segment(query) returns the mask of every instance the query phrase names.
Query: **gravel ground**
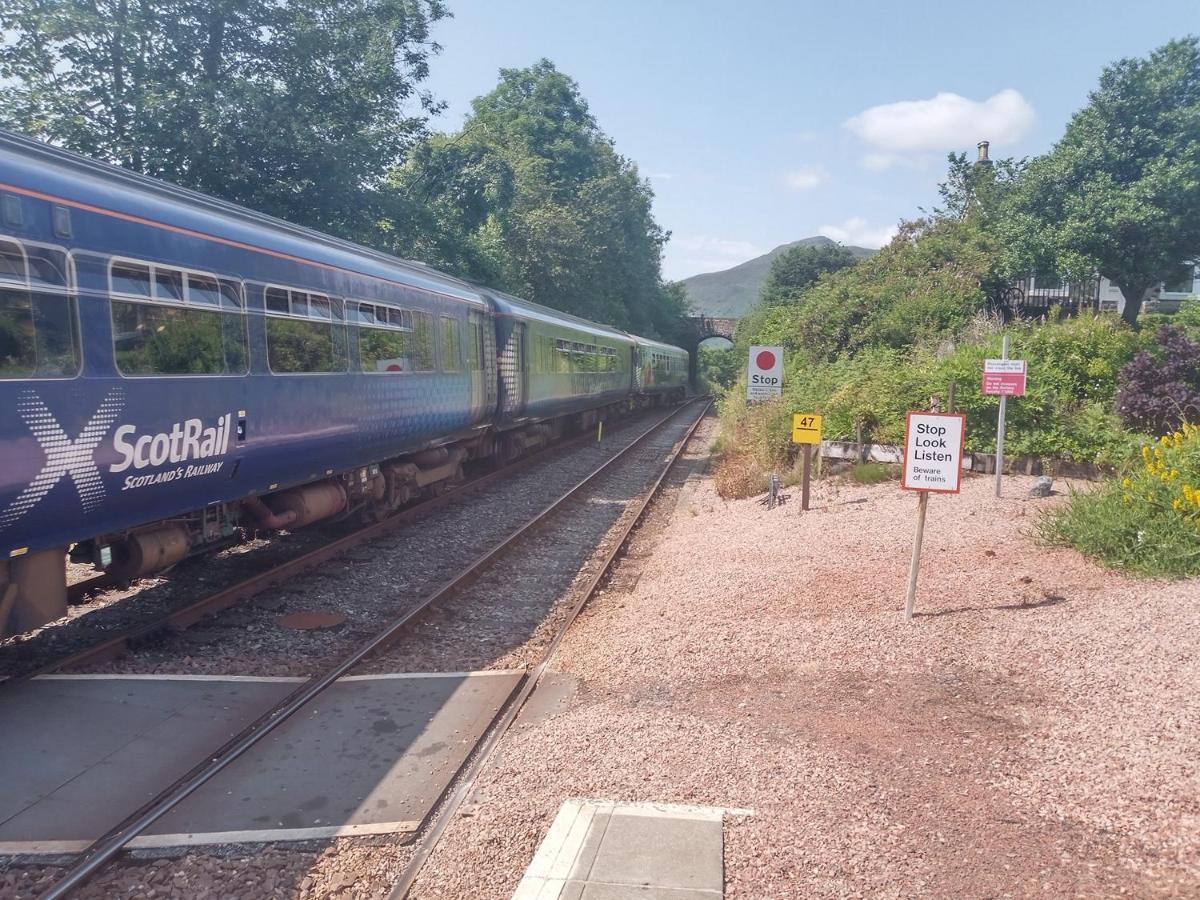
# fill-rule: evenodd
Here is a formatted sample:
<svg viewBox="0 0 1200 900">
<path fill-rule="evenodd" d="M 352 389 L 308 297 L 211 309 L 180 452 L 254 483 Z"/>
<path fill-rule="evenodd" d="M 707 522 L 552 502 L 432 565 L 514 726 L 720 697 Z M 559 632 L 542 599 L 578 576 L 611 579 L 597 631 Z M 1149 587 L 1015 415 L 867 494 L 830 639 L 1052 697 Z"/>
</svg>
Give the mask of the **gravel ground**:
<svg viewBox="0 0 1200 900">
<path fill-rule="evenodd" d="M 662 415 L 658 411 L 612 428 L 601 446 L 591 445 L 552 459 L 428 517 L 417 527 L 405 527 L 290 585 L 284 596 L 274 593 L 93 671 L 258 674 L 310 674 L 362 639 L 403 604 L 423 596 L 529 516 L 575 484 L 590 469 Z M 685 412 L 620 464 L 613 467 L 585 497 L 542 533 L 531 537 L 526 550 L 500 561 L 451 605 L 427 617 L 387 653 L 360 671 L 448 671 L 528 665 L 539 660 L 573 594 L 572 586 L 594 569 L 615 528 L 691 419 Z M 81 897 L 138 896 L 175 897 L 381 897 L 411 855 L 412 848 L 387 837 L 343 840 L 262 851 L 252 848 L 230 847 L 171 860 L 129 860 L 111 868 L 79 893 Z M 33 896 L 58 873 L 50 867 L 0 867 L 0 896 Z M 299 610 L 335 610 L 348 616 L 346 626 L 308 633 L 279 629 L 278 617 Z"/>
<path fill-rule="evenodd" d="M 727 819 L 725 866 L 729 897 L 1199 896 L 1200 892 L 1200 583 L 1133 581 L 1102 569 L 1072 551 L 1039 548 L 1028 534 L 1040 509 L 1063 499 L 1028 500 L 1032 478 L 1008 478 L 1004 499 L 994 499 L 990 478 L 968 478 L 961 495 L 931 498 L 916 620 L 906 625 L 902 612 L 916 501 L 892 483 L 863 488 L 831 479 L 818 487 L 807 515 L 794 500 L 773 512 L 749 501 L 722 502 L 707 478 L 686 485 L 668 527 L 644 529 L 609 591 L 594 601 L 560 648 L 554 665 L 576 691 L 561 707 L 526 718 L 504 741 L 465 814 L 452 823 L 414 890 L 414 898 L 500 898 L 509 896 L 562 801 L 571 796 L 753 808 L 753 816 Z"/>
</svg>

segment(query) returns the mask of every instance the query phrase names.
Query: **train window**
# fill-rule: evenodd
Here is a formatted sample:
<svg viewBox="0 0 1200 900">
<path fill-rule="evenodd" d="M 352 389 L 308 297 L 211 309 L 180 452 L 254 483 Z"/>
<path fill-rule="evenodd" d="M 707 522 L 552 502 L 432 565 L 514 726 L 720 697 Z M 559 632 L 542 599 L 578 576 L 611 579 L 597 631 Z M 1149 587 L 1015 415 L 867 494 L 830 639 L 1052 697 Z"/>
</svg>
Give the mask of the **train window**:
<svg viewBox="0 0 1200 900">
<path fill-rule="evenodd" d="M 278 373 L 326 373 L 344 370 L 330 324 L 295 318 L 268 318 L 267 323 L 268 360 L 271 370 Z"/>
<path fill-rule="evenodd" d="M 288 296 L 288 292 L 277 288 L 267 288 L 265 292 L 265 302 L 267 311 L 270 312 L 286 314 L 290 312 L 290 306 Z"/>
<path fill-rule="evenodd" d="M 112 304 L 116 362 L 119 370 L 126 375 L 211 375 L 244 374 L 248 368 L 244 318 L 201 308 L 188 308 L 114 300 Z"/>
<path fill-rule="evenodd" d="M 413 367 L 410 351 L 411 339 L 411 328 L 405 327 L 406 318 L 404 310 L 355 302 L 349 309 L 350 320 L 357 325 L 359 367 L 362 371 L 372 373 L 399 373 L 412 371 Z"/>
<path fill-rule="evenodd" d="M 434 354 L 433 317 L 429 313 L 413 311 L 411 315 L 413 324 L 412 329 L 413 336 L 412 353 L 414 371 L 433 371 L 435 367 Z"/>
<path fill-rule="evenodd" d="M 112 292 L 132 296 L 150 298 L 151 294 L 150 267 L 126 263 L 113 263 L 111 271 Z"/>
<path fill-rule="evenodd" d="M 233 311 L 241 311 L 244 307 L 244 298 L 241 284 L 223 280 L 219 282 L 220 302 L 222 308 Z"/>
<path fill-rule="evenodd" d="M 0 280 L 18 282 L 22 284 L 27 283 L 27 266 L 25 256 L 19 245 L 3 241 L 0 245 Z"/>
<path fill-rule="evenodd" d="M 310 313 L 312 317 L 322 319 L 328 320 L 332 319 L 331 307 L 329 298 L 321 295 L 311 295 L 310 300 Z"/>
<path fill-rule="evenodd" d="M 440 325 L 442 357 L 442 371 L 452 372 L 459 371 L 462 367 L 459 329 L 457 319 L 442 315 Z"/>
<path fill-rule="evenodd" d="M 240 283 L 209 275 L 127 260 L 113 260 L 109 267 L 115 362 L 123 375 L 238 375 L 247 373 L 249 357 Z"/>
<path fill-rule="evenodd" d="M 345 339 L 343 330 L 333 323 L 333 307 L 341 303 L 321 294 L 311 294 L 305 291 L 268 287 L 264 293 L 268 317 L 266 322 L 268 362 L 272 371 L 283 374 L 340 372 L 346 369 Z"/>
<path fill-rule="evenodd" d="M 62 251 L 35 247 L 25 247 L 13 241 L 0 241 L 0 378 L 71 377 L 79 372 L 80 351 L 74 300 L 66 292 L 66 256 Z"/>
<path fill-rule="evenodd" d="M 470 371 L 475 372 L 485 370 L 485 354 L 484 335 L 482 322 L 473 317 L 477 314 L 472 313 L 472 319 L 470 323 L 471 345 L 468 361 L 468 367 Z"/>
<path fill-rule="evenodd" d="M 188 273 L 187 278 L 187 299 L 189 303 L 211 306 L 221 306 L 221 291 L 217 279 L 207 276 Z"/>
<path fill-rule="evenodd" d="M 155 299 L 182 303 L 185 299 L 184 290 L 184 273 L 180 271 L 155 267 L 154 271 Z"/>
</svg>

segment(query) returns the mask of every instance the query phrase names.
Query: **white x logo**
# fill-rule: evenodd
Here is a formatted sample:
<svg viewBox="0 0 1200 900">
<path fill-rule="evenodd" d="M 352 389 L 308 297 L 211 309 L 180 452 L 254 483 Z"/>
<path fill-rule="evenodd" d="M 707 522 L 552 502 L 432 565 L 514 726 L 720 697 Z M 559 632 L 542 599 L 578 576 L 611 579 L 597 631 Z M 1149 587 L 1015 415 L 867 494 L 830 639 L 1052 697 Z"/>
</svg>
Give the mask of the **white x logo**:
<svg viewBox="0 0 1200 900">
<path fill-rule="evenodd" d="M 70 475 L 84 512 L 91 512 L 103 501 L 105 490 L 92 454 L 124 407 L 124 395 L 122 389 L 113 388 L 76 439 L 72 441 L 38 395 L 32 390 L 22 392 L 16 407 L 45 454 L 45 462 L 40 472 L 0 516 L 0 529 L 7 528 L 40 502 L 65 475 Z"/>
</svg>

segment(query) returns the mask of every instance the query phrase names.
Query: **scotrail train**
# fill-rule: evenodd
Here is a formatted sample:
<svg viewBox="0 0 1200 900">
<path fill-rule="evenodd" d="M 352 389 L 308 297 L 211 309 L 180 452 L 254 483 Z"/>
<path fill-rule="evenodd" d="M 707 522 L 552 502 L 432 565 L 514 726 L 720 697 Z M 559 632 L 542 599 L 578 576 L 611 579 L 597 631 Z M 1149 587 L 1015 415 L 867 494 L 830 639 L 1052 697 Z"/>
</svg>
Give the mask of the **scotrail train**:
<svg viewBox="0 0 1200 900">
<path fill-rule="evenodd" d="M 291 529 L 350 513 L 379 517 L 460 477 L 465 460 L 487 457 L 509 458 L 620 409 L 683 398 L 689 365 L 686 351 L 552 310 L 210 198 L 0 131 L 0 630 L 26 630 L 64 614 L 66 554 L 126 579 L 166 569 L 189 555 L 229 543 L 240 528 Z"/>
</svg>

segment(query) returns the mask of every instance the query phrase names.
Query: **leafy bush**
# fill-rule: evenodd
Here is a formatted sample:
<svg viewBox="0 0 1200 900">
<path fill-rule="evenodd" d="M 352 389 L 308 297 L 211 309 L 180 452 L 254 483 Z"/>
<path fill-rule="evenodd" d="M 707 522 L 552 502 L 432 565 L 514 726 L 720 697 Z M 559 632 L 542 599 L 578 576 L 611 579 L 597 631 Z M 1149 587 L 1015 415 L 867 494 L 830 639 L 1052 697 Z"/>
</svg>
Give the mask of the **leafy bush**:
<svg viewBox="0 0 1200 900">
<path fill-rule="evenodd" d="M 1129 425 L 1155 433 L 1171 431 L 1185 421 L 1200 421 L 1200 343 L 1189 339 L 1182 328 L 1163 326 L 1158 330 L 1153 348 L 1137 354 L 1133 360 L 1121 370 L 1117 408 L 1123 420 Z"/>
<path fill-rule="evenodd" d="M 1068 505 L 1048 511 L 1038 524 L 1041 538 L 1052 545 L 1073 546 L 1111 566 L 1144 575 L 1182 578 L 1200 575 L 1200 427 L 1185 423 L 1179 430 L 1163 437 L 1156 444 L 1143 446 L 1140 461 L 1130 467 L 1122 479 L 1112 479 L 1093 492 L 1073 494 Z"/>
</svg>

